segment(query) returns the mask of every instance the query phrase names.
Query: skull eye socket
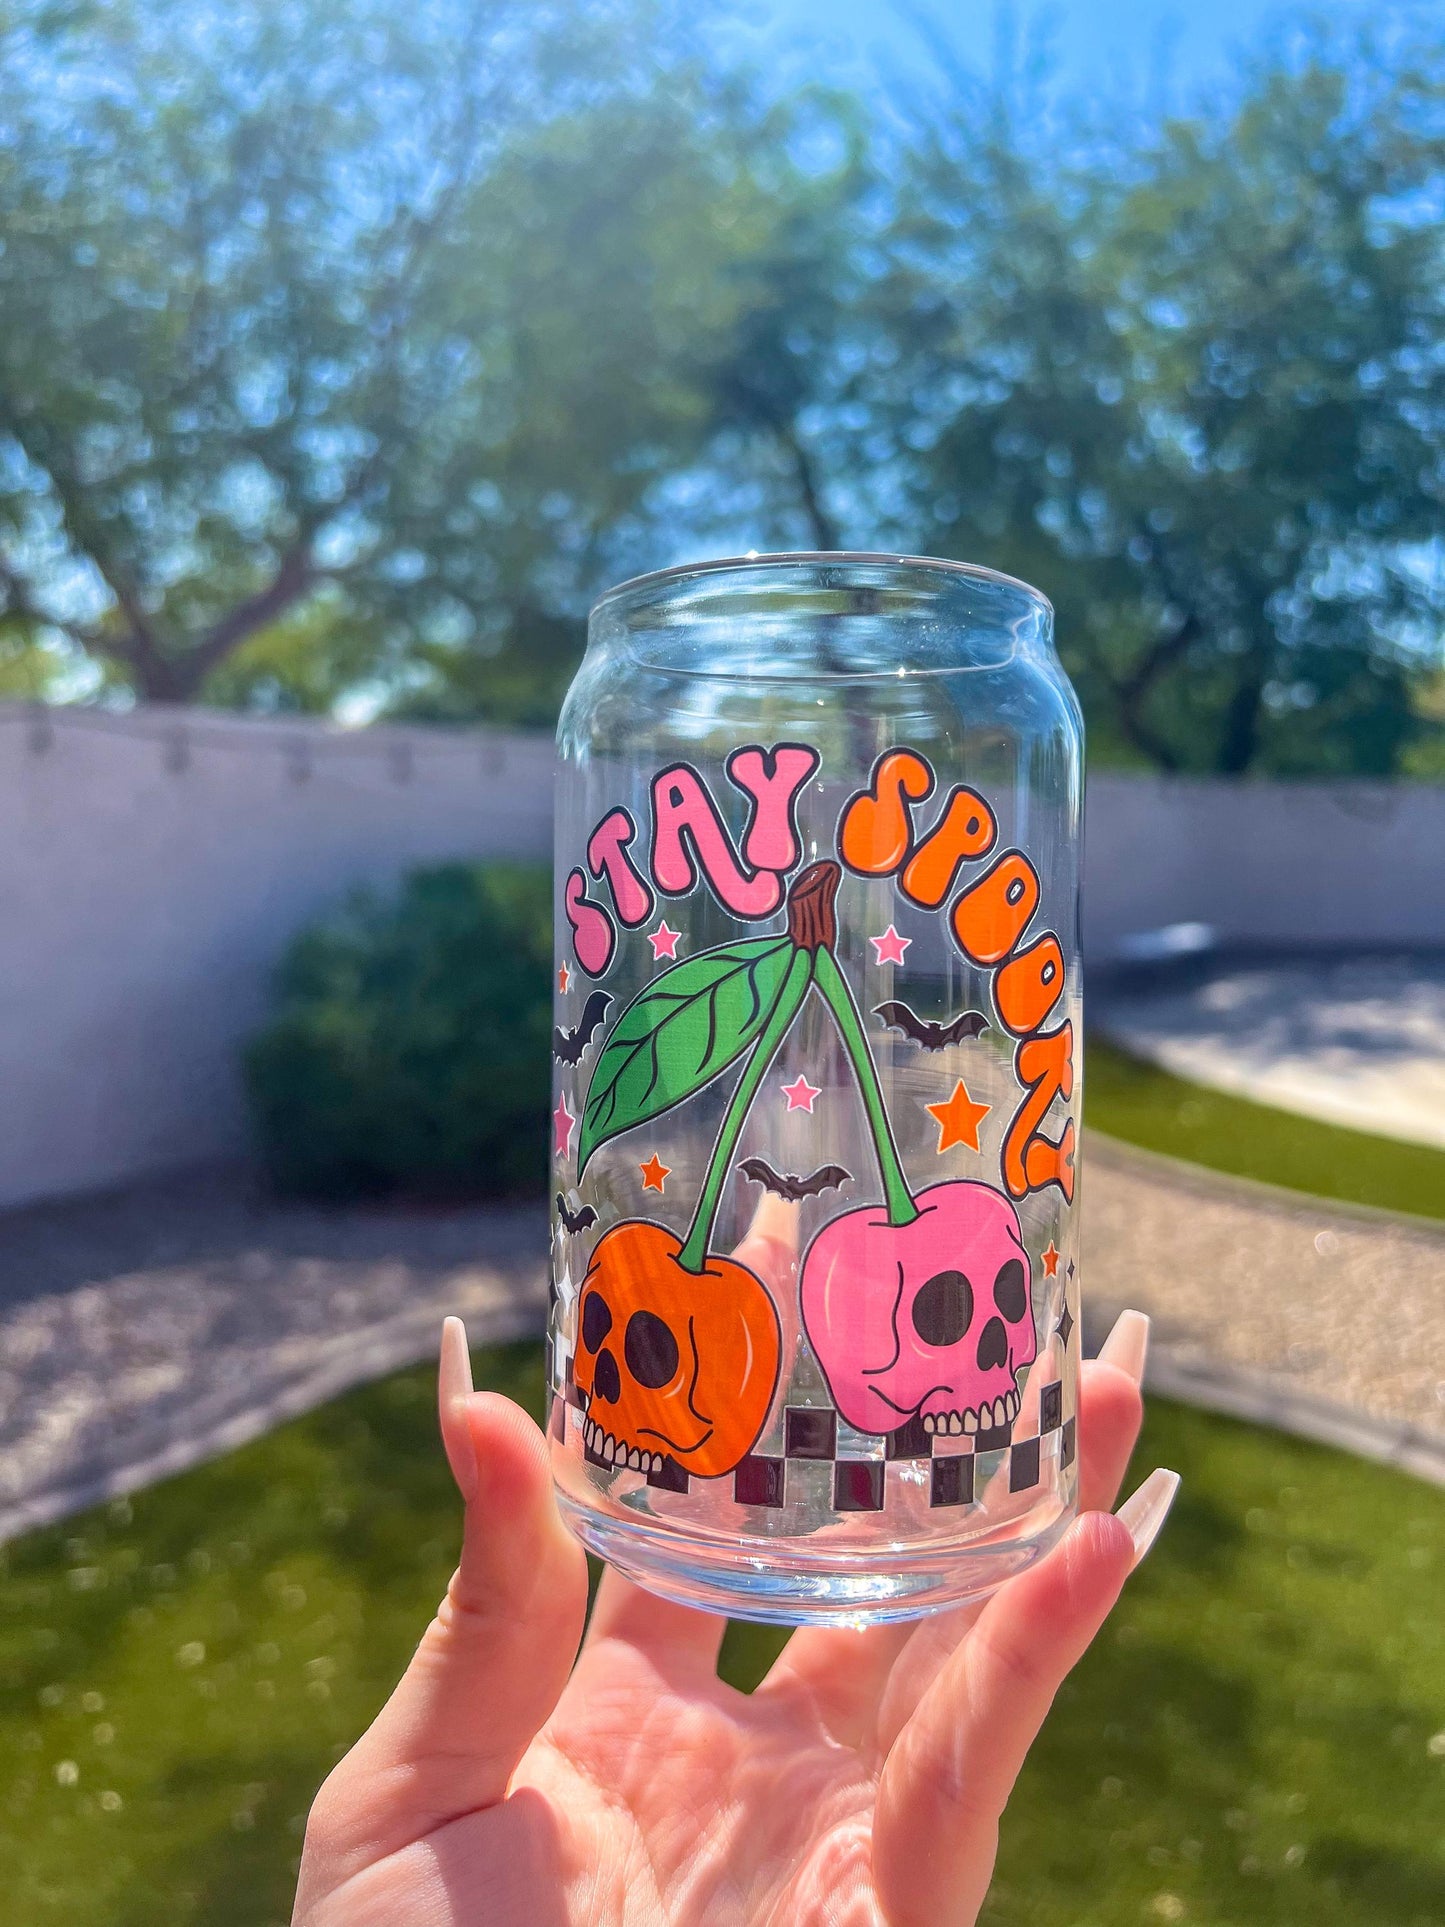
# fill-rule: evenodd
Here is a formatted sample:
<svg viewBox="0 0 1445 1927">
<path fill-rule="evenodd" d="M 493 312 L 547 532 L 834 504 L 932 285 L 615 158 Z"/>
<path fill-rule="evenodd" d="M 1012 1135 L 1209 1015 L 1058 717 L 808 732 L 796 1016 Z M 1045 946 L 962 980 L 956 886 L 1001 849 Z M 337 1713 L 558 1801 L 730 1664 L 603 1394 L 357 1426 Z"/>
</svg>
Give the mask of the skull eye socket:
<svg viewBox="0 0 1445 1927">
<path fill-rule="evenodd" d="M 999 1318 L 993 1317 L 988 1320 L 980 1336 L 977 1351 L 977 1361 L 980 1369 L 985 1371 L 1005 1365 L 1008 1361 L 1010 1353 L 1009 1341 L 1005 1325 Z"/>
<path fill-rule="evenodd" d="M 678 1345 L 673 1333 L 661 1317 L 649 1310 L 638 1310 L 629 1318 L 624 1339 L 624 1357 L 628 1371 L 639 1384 L 650 1389 L 657 1389 L 669 1383 L 676 1375 L 679 1359 Z"/>
<path fill-rule="evenodd" d="M 973 1315 L 973 1291 L 970 1281 L 962 1271 L 951 1269 L 936 1273 L 922 1285 L 913 1301 L 912 1320 L 918 1336 L 929 1346 L 944 1347 L 958 1343 L 969 1329 Z"/>
<path fill-rule="evenodd" d="M 599 1292 L 594 1289 L 586 1293 L 582 1307 L 581 1332 L 584 1346 L 589 1353 L 596 1353 L 611 1330 L 613 1321 L 610 1308 Z"/>
<path fill-rule="evenodd" d="M 609 1347 L 600 1353 L 595 1368 L 593 1394 L 595 1399 L 615 1404 L 621 1397 L 621 1380 L 617 1364 Z"/>
<path fill-rule="evenodd" d="M 1009 1322 L 1018 1322 L 1024 1315 L 1027 1305 L 1027 1295 L 1024 1267 L 1019 1259 L 1010 1259 L 1000 1268 L 994 1281 L 993 1294 L 996 1307 Z"/>
</svg>

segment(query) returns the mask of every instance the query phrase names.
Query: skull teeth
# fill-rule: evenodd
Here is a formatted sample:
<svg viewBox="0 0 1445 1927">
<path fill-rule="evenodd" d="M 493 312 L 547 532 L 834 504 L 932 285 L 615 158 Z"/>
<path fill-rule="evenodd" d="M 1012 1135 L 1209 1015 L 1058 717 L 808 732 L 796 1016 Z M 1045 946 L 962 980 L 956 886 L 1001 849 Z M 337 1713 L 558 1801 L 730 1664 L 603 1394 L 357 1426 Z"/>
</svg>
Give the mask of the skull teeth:
<svg viewBox="0 0 1445 1927">
<path fill-rule="evenodd" d="M 1019 1415 L 1021 1398 L 1015 1389 L 991 1401 L 983 1400 L 977 1408 L 969 1407 L 959 1410 L 922 1414 L 922 1421 L 925 1431 L 936 1436 L 968 1436 L 1001 1428 L 1012 1423 Z"/>
<path fill-rule="evenodd" d="M 663 1465 L 662 1455 L 643 1451 L 615 1438 L 604 1430 L 594 1419 L 584 1420 L 583 1435 L 587 1450 L 597 1459 L 608 1465 L 640 1472 L 660 1472 Z"/>
</svg>

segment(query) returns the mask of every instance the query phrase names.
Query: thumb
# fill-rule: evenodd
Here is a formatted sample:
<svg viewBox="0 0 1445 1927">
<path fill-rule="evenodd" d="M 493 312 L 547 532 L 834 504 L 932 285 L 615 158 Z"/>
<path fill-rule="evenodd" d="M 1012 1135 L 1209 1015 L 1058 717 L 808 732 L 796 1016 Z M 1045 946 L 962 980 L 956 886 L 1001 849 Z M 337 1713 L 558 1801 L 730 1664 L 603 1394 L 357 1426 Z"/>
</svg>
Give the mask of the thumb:
<svg viewBox="0 0 1445 1927">
<path fill-rule="evenodd" d="M 439 1380 L 440 1417 L 447 1456 L 467 1504 L 459 1567 L 405 1674 L 369 1730 L 334 1771 L 318 1797 L 308 1829 L 308 1860 L 325 1860 L 327 1886 L 457 1817 L 502 1801 L 519 1760 L 560 1697 L 577 1651 L 587 1605 L 586 1563 L 581 1547 L 563 1526 L 554 1503 L 545 1438 L 525 1412 L 501 1395 L 473 1392 L 464 1326 L 452 1317 L 444 1325 Z"/>
</svg>

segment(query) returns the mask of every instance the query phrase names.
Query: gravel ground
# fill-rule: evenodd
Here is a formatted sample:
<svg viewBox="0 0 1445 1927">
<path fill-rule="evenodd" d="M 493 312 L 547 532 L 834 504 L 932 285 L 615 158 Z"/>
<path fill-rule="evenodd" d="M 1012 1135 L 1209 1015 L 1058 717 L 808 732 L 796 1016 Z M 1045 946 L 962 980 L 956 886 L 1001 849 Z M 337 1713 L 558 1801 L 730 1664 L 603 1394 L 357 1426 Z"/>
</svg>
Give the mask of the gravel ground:
<svg viewBox="0 0 1445 1927">
<path fill-rule="evenodd" d="M 545 1300 L 546 1227 L 541 1204 L 430 1211 L 331 1211 L 277 1204 L 235 1176 L 154 1185 L 109 1198 L 36 1207 L 0 1217 L 0 1539 L 229 1448 L 357 1383 L 428 1354 L 444 1313 L 460 1311 L 477 1343 L 538 1329 Z M 1358 1213 L 1156 1159 L 1093 1135 L 1087 1147 L 1084 1187 L 1084 1326 L 1091 1351 L 1123 1304 L 1142 1306 L 1156 1321 L 1150 1378 L 1162 1389 L 1299 1429 L 1445 1479 L 1445 1229 Z"/>
<path fill-rule="evenodd" d="M 357 1383 L 419 1358 L 435 1345 L 441 1317 L 459 1311 L 477 1343 L 538 1328 L 546 1297 L 546 1225 L 542 1205 L 399 1212 L 324 1210 L 267 1200 L 242 1177 L 221 1176 L 148 1186 L 111 1197 L 41 1206 L 0 1215 L 0 1539 L 233 1446 Z"/>
<path fill-rule="evenodd" d="M 1445 1479 L 1445 1225 L 1364 1212 L 1149 1155 L 1094 1134 L 1087 1141 L 1083 1186 L 1083 1294 L 1086 1340 L 1100 1338 L 1120 1308 L 1132 1304 L 1151 1313 L 1155 1384 L 1249 1416 L 1277 1415 L 1292 1428 L 1395 1459 L 1428 1476 Z M 1374 1422 L 1352 1432 L 1348 1414 Z"/>
</svg>

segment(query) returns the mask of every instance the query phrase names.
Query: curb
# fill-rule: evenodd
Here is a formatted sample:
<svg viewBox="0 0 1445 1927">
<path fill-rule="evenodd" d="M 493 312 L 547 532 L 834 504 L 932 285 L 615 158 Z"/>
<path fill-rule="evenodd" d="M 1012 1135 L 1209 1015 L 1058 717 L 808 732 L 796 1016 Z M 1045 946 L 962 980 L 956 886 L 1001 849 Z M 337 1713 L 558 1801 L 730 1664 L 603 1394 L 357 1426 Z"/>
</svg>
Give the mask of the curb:
<svg viewBox="0 0 1445 1927">
<path fill-rule="evenodd" d="M 433 1347 L 434 1319 L 423 1330 L 409 1317 L 378 1330 L 341 1360 L 317 1368 L 271 1397 L 186 1440 L 93 1479 L 51 1489 L 0 1512 L 0 1546 L 23 1533 L 144 1488 L 242 1446 L 348 1390 L 420 1361 Z M 1188 1406 L 1248 1422 L 1377 1462 L 1445 1488 L 1445 1440 L 1416 1428 L 1286 1390 L 1266 1375 L 1234 1367 L 1177 1360 L 1155 1341 L 1146 1372 L 1145 1389 Z M 468 1334 L 474 1344 L 500 1343 L 535 1335 L 540 1324 L 534 1307 L 507 1304 L 488 1316 L 471 1315 Z"/>
<path fill-rule="evenodd" d="M 1196 1408 L 1246 1421 L 1392 1467 L 1434 1485 L 1445 1487 L 1445 1439 L 1404 1423 L 1376 1418 L 1351 1408 L 1290 1391 L 1267 1375 L 1225 1365 L 1188 1362 L 1170 1357 L 1167 1350 L 1157 1345 L 1151 1350 L 1145 1376 L 1145 1390 Z"/>
<path fill-rule="evenodd" d="M 232 1413 L 223 1420 L 141 1458 L 81 1481 L 48 1488 L 0 1510 L 0 1546 L 28 1531 L 54 1523 L 110 1499 L 128 1495 L 254 1441 L 286 1421 L 297 1418 L 349 1390 L 419 1362 L 435 1350 L 440 1319 L 429 1312 L 423 1323 L 413 1312 L 371 1329 L 364 1338 L 346 1345 L 342 1354 L 290 1381 L 269 1398 Z M 492 1344 L 537 1335 L 543 1318 L 535 1304 L 506 1303 L 468 1311 L 468 1334 L 471 1345 Z"/>
<path fill-rule="evenodd" d="M 1445 1218 L 1328 1197 L 1181 1159 L 1111 1135 L 1094 1126 L 1085 1125 L 1081 1159 L 1085 1174 L 1089 1163 L 1096 1160 L 1117 1169 L 1133 1166 L 1153 1171 L 1203 1195 L 1223 1196 L 1268 1205 L 1297 1215 L 1341 1219 L 1369 1227 L 1394 1226 L 1445 1244 Z"/>
</svg>

